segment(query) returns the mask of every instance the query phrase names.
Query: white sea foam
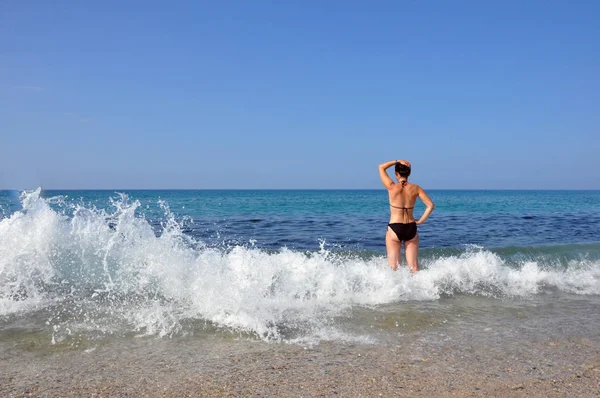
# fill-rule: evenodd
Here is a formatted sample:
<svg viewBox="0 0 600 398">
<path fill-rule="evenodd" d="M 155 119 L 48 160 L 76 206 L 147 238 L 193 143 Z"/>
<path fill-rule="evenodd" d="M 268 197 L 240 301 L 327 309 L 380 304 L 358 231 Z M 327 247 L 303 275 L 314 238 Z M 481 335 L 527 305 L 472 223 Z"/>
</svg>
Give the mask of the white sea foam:
<svg viewBox="0 0 600 398">
<path fill-rule="evenodd" d="M 469 294 L 498 297 L 535 295 L 548 288 L 576 294 L 600 295 L 600 263 L 579 261 L 562 270 L 533 260 L 509 265 L 500 256 L 481 248 L 472 248 L 457 256 L 447 256 L 423 262 L 424 270 L 414 275 L 404 268 L 392 273 L 383 256 L 364 259 L 357 255 L 333 253 L 324 249 L 311 253 L 283 249 L 275 254 L 251 247 L 238 246 L 220 250 L 207 247 L 185 235 L 165 204 L 164 228 L 158 235 L 144 218 L 135 214 L 139 204 L 123 195 L 114 201 L 112 211 L 73 205 L 68 216 L 51 208 L 38 190 L 22 195 L 23 209 L 0 221 L 0 317 L 45 308 L 54 308 L 47 320 L 58 335 L 67 328 L 110 331 L 117 327 L 145 334 L 168 336 L 185 331 L 186 322 L 204 320 L 217 327 L 252 333 L 266 340 L 279 340 L 288 335 L 290 342 L 312 334 L 320 339 L 335 338 L 341 331 L 330 328 L 334 318 L 345 314 L 354 306 L 372 306 L 403 301 L 432 300 L 457 294 Z"/>
</svg>

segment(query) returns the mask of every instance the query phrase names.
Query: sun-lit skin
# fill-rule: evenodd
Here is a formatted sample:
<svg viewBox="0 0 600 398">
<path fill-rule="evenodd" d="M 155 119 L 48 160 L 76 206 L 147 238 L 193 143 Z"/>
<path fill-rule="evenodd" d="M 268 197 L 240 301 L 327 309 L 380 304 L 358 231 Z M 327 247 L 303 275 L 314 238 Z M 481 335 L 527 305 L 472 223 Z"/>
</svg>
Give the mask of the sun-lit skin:
<svg viewBox="0 0 600 398">
<path fill-rule="evenodd" d="M 390 224 L 395 223 L 407 224 L 414 222 L 418 225 L 423 224 L 427 219 L 435 207 L 433 202 L 427 194 L 420 186 L 408 182 L 408 175 L 403 176 L 396 172 L 397 184 L 388 176 L 387 169 L 397 163 L 407 166 L 411 168 L 410 162 L 403 160 L 393 160 L 379 165 L 379 172 L 381 180 L 388 191 L 390 206 Z M 386 236 L 386 245 L 388 256 L 388 263 L 394 271 L 398 269 L 398 266 L 401 261 L 401 255 L 402 245 L 404 245 L 406 259 L 409 269 L 414 273 L 419 270 L 418 261 L 419 237 L 418 232 L 415 237 L 406 241 L 400 241 L 396 235 L 388 225 Z M 413 211 L 417 198 L 420 198 L 426 207 L 425 211 L 418 220 L 414 220 Z"/>
</svg>

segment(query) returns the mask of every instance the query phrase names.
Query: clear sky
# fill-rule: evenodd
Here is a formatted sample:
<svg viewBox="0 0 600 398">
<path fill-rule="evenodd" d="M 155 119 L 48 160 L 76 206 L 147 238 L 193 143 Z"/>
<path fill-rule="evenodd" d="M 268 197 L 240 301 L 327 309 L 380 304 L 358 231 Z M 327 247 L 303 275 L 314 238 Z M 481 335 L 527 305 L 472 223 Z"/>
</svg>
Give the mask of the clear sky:
<svg viewBox="0 0 600 398">
<path fill-rule="evenodd" d="M 413 162 L 412 180 L 426 188 L 541 189 L 600 189 L 600 1 L 173 1 L 6 1 L 0 2 L 0 188 L 47 188 L 380 188 L 377 164 L 400 157 Z"/>
</svg>

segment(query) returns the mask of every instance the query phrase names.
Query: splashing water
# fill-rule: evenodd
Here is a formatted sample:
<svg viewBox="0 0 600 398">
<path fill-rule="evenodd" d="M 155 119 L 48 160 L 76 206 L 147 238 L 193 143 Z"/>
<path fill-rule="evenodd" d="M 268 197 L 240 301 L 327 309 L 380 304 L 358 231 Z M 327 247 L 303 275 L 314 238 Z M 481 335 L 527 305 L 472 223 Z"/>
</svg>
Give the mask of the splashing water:
<svg viewBox="0 0 600 398">
<path fill-rule="evenodd" d="M 324 242 L 318 252 L 302 252 L 285 249 L 269 252 L 249 246 L 233 246 L 220 249 L 210 248 L 182 232 L 182 222 L 177 222 L 166 203 L 160 202 L 165 218 L 158 232 L 137 211 L 141 204 L 122 194 L 113 200 L 110 210 L 68 203 L 62 198 L 42 199 L 39 189 L 21 194 L 22 209 L 0 221 L 0 318 L 38 314 L 58 338 L 79 331 L 98 333 L 130 332 L 162 336 L 170 336 L 187 332 L 191 322 L 209 322 L 213 327 L 250 333 L 269 341 L 287 340 L 292 336 L 325 336 L 322 331 L 335 325 L 335 318 L 347 315 L 352 308 L 418 300 L 435 300 L 452 295 L 465 294 L 493 297 L 525 297 L 551 289 L 577 294 L 600 295 L 600 263 L 596 261 L 577 261 L 562 269 L 534 260 L 527 260 L 510 264 L 498 255 L 480 248 L 472 247 L 457 255 L 429 259 L 423 262 L 424 270 L 414 275 L 403 269 L 393 273 L 382 256 L 362 257 L 356 254 L 329 252 Z"/>
</svg>

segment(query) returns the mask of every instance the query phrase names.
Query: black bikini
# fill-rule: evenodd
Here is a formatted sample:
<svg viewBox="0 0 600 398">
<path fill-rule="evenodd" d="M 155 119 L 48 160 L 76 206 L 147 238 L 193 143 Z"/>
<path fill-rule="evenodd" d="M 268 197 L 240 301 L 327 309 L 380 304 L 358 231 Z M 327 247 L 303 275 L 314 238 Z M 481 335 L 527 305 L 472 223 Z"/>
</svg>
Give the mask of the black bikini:
<svg viewBox="0 0 600 398">
<path fill-rule="evenodd" d="M 415 221 L 410 223 L 392 223 L 388 224 L 388 225 L 396 235 L 400 241 L 407 241 L 412 240 L 416 236 L 417 232 L 417 226 Z"/>
<path fill-rule="evenodd" d="M 405 241 L 412 240 L 416 236 L 417 232 L 417 227 L 416 222 L 412 222 L 408 223 L 392 223 L 388 224 L 388 225 L 396 235 L 400 241 Z M 405 210 L 407 217 L 408 215 L 408 210 L 415 207 L 406 208 L 408 207 L 398 207 L 390 204 L 390 206 L 394 208 L 399 209 Z"/>
<path fill-rule="evenodd" d="M 408 207 L 401 207 L 395 206 L 390 204 L 390 206 L 397 209 L 401 209 L 406 211 L 408 215 L 408 210 L 410 209 L 414 209 L 414 207 L 406 208 Z"/>
</svg>

